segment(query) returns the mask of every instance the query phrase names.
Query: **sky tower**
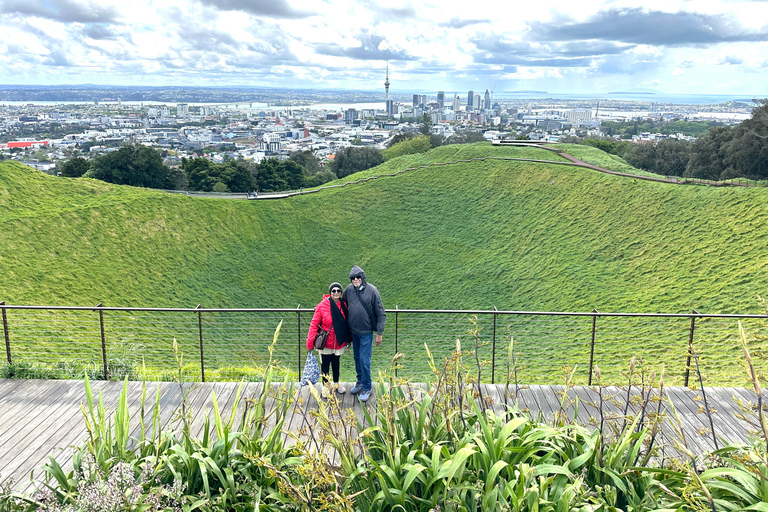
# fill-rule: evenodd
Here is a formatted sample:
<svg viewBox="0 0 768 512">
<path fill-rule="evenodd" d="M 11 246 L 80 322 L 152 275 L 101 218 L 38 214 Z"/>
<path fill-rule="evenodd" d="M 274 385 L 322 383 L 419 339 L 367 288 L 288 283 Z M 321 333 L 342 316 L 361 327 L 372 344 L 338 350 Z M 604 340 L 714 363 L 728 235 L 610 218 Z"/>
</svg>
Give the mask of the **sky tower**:
<svg viewBox="0 0 768 512">
<path fill-rule="evenodd" d="M 385 100 L 389 100 L 389 90 L 390 84 L 388 76 L 388 63 L 387 61 L 386 76 L 384 85 L 385 87 Z"/>
</svg>

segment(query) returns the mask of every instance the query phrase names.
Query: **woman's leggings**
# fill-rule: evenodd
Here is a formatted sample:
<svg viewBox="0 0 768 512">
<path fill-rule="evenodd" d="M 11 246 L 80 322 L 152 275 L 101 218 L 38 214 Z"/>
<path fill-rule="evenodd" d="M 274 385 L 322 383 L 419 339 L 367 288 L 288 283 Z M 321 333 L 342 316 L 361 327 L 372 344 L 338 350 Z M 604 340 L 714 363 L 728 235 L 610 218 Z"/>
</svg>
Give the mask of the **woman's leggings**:
<svg viewBox="0 0 768 512">
<path fill-rule="evenodd" d="M 321 360 L 321 371 L 323 378 L 323 383 L 327 383 L 328 380 L 327 377 L 329 374 L 329 369 L 332 365 L 333 375 L 333 380 L 335 383 L 339 382 L 340 366 L 340 356 L 333 354 L 320 354 Z"/>
</svg>

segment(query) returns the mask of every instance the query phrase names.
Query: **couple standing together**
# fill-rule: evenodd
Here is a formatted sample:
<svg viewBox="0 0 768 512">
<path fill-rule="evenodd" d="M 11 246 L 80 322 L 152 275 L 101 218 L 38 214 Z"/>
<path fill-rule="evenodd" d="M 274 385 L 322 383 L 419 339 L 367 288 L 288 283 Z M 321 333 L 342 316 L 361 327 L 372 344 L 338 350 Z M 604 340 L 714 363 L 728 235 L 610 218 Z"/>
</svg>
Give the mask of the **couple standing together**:
<svg viewBox="0 0 768 512">
<path fill-rule="evenodd" d="M 356 264 L 351 270 L 349 276 L 351 282 L 342 293 L 342 285 L 336 282 L 330 285 L 329 292 L 316 307 L 309 329 L 307 341 L 307 349 L 312 351 L 318 327 L 329 332 L 325 347 L 319 351 L 321 362 L 321 371 L 324 384 L 327 384 L 329 372 L 332 368 L 333 386 L 337 392 L 342 394 L 347 391 L 339 381 L 340 356 L 345 352 L 348 345 L 352 343 L 356 373 L 356 385 L 349 391 L 365 403 L 370 397 L 372 392 L 371 361 L 374 330 L 376 347 L 381 345 L 386 318 L 386 314 L 378 290 L 366 280 L 366 273 Z"/>
</svg>

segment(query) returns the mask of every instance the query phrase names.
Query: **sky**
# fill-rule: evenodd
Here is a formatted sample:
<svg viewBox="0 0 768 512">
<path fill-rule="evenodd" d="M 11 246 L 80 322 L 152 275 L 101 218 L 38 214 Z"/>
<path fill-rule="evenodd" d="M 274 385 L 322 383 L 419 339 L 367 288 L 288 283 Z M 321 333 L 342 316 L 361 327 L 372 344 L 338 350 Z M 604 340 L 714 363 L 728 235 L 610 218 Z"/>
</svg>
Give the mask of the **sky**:
<svg viewBox="0 0 768 512">
<path fill-rule="evenodd" d="M 0 84 L 51 85 L 77 84 L 134 85 L 245 86 L 371 90 L 382 89 L 387 64 L 392 93 L 494 89 L 499 93 L 524 90 L 566 94 L 651 91 L 672 94 L 731 94 L 768 96 L 768 0 L 718 0 L 708 1 L 648 0 L 641 3 L 603 0 L 542 0 L 518 2 L 476 0 L 429 2 L 355 0 L 0 0 Z"/>
</svg>

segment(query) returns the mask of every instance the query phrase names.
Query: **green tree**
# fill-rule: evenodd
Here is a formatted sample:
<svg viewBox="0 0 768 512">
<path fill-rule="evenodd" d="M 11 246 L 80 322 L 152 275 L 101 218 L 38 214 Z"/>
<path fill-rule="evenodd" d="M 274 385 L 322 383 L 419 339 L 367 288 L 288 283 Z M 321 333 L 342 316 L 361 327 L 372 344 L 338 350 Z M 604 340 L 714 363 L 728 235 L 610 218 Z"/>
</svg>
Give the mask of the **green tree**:
<svg viewBox="0 0 768 512">
<path fill-rule="evenodd" d="M 90 169 L 91 163 L 83 157 L 75 157 L 64 162 L 58 166 L 60 175 L 64 177 L 81 177 Z"/>
<path fill-rule="evenodd" d="M 734 132 L 732 128 L 725 126 L 712 128 L 705 134 L 698 138 L 693 144 L 689 161 L 683 176 L 688 177 L 716 180 L 722 179 L 727 167 L 726 161 L 728 154 L 729 145 L 733 138 Z"/>
<path fill-rule="evenodd" d="M 422 117 L 422 123 L 419 129 L 419 133 L 424 135 L 428 135 L 431 133 L 432 123 L 431 115 L 426 113 Z"/>
<path fill-rule="evenodd" d="M 354 173 L 359 172 L 378 165 L 383 162 L 383 157 L 380 150 L 370 147 L 347 147 L 336 152 L 332 166 L 332 170 L 337 177 L 342 178 Z"/>
<path fill-rule="evenodd" d="M 609 139 L 584 139 L 583 144 L 595 147 L 607 153 L 623 157 L 632 149 L 631 143 L 624 141 L 617 141 L 611 138 Z"/>
<path fill-rule="evenodd" d="M 262 161 L 257 168 L 257 189 L 264 192 L 273 191 L 279 191 L 296 190 L 303 186 L 303 168 L 293 161 L 287 160 L 282 162 L 274 158 L 270 158 Z"/>
<path fill-rule="evenodd" d="M 305 170 L 305 174 L 314 175 L 324 170 L 318 158 L 311 151 L 307 150 L 308 151 L 298 151 L 290 153 L 288 159 L 295 162 Z"/>
<path fill-rule="evenodd" d="M 232 192 L 248 192 L 254 189 L 254 181 L 250 172 L 244 162 L 240 162 L 232 160 L 222 165 L 221 174 L 221 181 L 227 185 L 228 189 Z"/>
<path fill-rule="evenodd" d="M 160 152 L 148 147 L 138 144 L 124 145 L 118 150 L 106 154 L 96 159 L 86 176 L 98 179 L 112 183 L 151 188 L 165 188 L 169 169 L 163 164 Z"/>
<path fill-rule="evenodd" d="M 755 101 L 761 105 L 754 109 L 751 118 L 743 121 L 734 128 L 734 136 L 729 145 L 726 163 L 738 171 L 742 176 L 752 179 L 763 179 L 768 178 L 768 98 Z"/>
<path fill-rule="evenodd" d="M 254 180 L 246 162 L 231 159 L 222 164 L 216 164 L 204 158 L 198 158 L 182 162 L 191 190 L 208 191 L 215 191 L 217 184 L 222 183 L 230 192 L 247 192 L 255 188 Z"/>
<path fill-rule="evenodd" d="M 411 139 L 417 135 L 413 133 L 405 132 L 406 133 L 401 132 L 393 136 L 387 144 L 387 148 L 391 148 L 393 146 L 397 144 Z"/>
<path fill-rule="evenodd" d="M 457 133 L 449 137 L 445 141 L 445 145 L 454 144 L 465 144 L 479 142 L 485 142 L 486 140 L 482 133 L 477 131 L 466 131 L 462 133 Z"/>
<path fill-rule="evenodd" d="M 684 140 L 670 139 L 665 139 L 655 143 L 645 143 L 635 144 L 626 156 L 627 162 L 634 166 L 661 175 L 684 176 L 691 154 L 692 143 Z"/>
</svg>

